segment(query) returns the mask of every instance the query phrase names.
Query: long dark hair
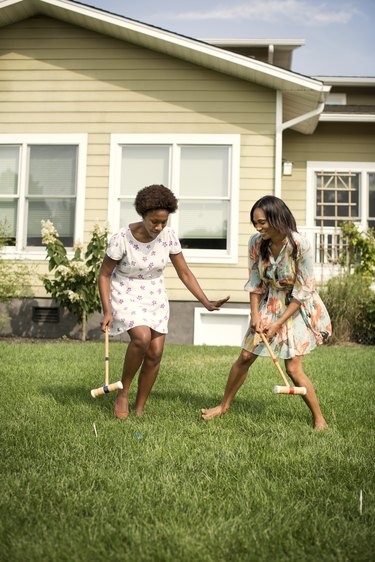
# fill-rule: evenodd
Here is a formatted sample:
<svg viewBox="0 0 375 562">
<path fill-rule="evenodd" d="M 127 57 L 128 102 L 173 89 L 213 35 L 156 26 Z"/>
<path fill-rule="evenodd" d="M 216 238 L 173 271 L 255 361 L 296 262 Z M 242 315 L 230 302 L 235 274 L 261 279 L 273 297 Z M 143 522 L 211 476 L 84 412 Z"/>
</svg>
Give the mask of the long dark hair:
<svg viewBox="0 0 375 562">
<path fill-rule="evenodd" d="M 250 212 L 250 218 L 252 223 L 254 224 L 254 211 L 259 208 L 263 210 L 267 220 L 271 226 L 277 230 L 285 237 L 287 237 L 293 248 L 292 255 L 294 259 L 297 257 L 297 246 L 294 240 L 292 233 L 297 231 L 296 221 L 288 206 L 278 197 L 267 195 L 258 200 L 253 206 Z M 268 248 L 271 240 L 262 240 L 260 248 L 262 259 L 266 259 L 268 254 Z"/>
</svg>

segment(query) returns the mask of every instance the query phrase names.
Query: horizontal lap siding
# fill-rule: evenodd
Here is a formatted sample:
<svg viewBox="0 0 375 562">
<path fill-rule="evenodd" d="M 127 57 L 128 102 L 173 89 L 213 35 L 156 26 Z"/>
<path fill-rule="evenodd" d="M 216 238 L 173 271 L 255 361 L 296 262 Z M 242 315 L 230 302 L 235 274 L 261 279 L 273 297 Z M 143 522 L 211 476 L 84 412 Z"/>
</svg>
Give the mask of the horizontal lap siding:
<svg viewBox="0 0 375 562">
<path fill-rule="evenodd" d="M 110 138 L 111 133 L 150 133 L 241 134 L 241 191 L 239 221 L 239 263 L 228 266 L 191 265 L 211 299 L 230 292 L 233 301 L 248 301 L 243 287 L 247 273 L 246 243 L 251 229 L 248 218 L 250 207 L 258 197 L 273 190 L 273 174 L 275 95 L 273 91 L 210 71 L 195 65 L 48 18 L 36 17 L 2 29 L 0 37 L 0 124 L 2 133 L 88 133 L 87 181 L 86 186 L 85 239 L 86 243 L 95 223 L 105 224 L 107 220 L 107 204 Z M 192 300 L 191 296 L 177 279 L 173 268 L 168 267 L 166 275 L 170 298 L 176 300 Z"/>
<path fill-rule="evenodd" d="M 303 136 L 293 131 L 287 131 L 284 135 L 284 141 L 283 154 L 284 158 L 293 162 L 293 176 L 283 176 L 282 196 L 295 212 L 298 224 L 302 225 L 306 224 L 306 165 L 307 161 L 360 162 L 375 162 L 375 125 L 370 123 L 320 123 L 313 136 Z"/>
</svg>

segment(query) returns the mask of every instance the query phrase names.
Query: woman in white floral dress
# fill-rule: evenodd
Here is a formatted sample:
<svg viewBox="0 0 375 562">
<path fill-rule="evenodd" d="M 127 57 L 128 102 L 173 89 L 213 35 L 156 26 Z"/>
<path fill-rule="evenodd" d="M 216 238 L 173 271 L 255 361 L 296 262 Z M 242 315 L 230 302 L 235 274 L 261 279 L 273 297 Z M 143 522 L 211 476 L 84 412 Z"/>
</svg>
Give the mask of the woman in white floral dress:
<svg viewBox="0 0 375 562">
<path fill-rule="evenodd" d="M 331 322 L 327 311 L 315 288 L 312 251 L 308 240 L 298 233 L 295 220 L 290 210 L 281 199 L 273 196 L 265 196 L 255 203 L 250 214 L 251 220 L 258 233 L 250 237 L 248 258 L 249 264 L 249 279 L 244 288 L 250 293 L 251 320 L 249 328 L 245 335 L 240 354 L 230 371 L 223 399 L 219 406 L 202 410 L 202 417 L 207 420 L 226 413 L 232 400 L 240 387 L 246 379 L 249 368 L 259 355 L 269 355 L 263 343 L 259 343 L 257 333 L 264 332 L 276 356 L 284 359 L 287 372 L 296 386 L 306 386 L 307 394 L 303 397 L 312 414 L 314 429 L 319 431 L 328 426 L 322 414 L 312 383 L 304 372 L 302 363 L 304 355 L 326 340 L 331 335 Z"/>
<path fill-rule="evenodd" d="M 230 297 L 213 302 L 209 301 L 184 259 L 180 243 L 175 233 L 167 224 L 169 215 L 177 210 L 178 202 L 171 190 L 161 185 L 151 185 L 139 191 L 135 200 L 136 211 L 142 217 L 142 221 L 130 224 L 111 237 L 99 274 L 99 287 L 103 311 L 101 326 L 102 331 L 109 329 L 111 336 L 127 331 L 130 339 L 125 356 L 122 379 L 123 389 L 118 392 L 115 402 L 114 411 L 116 418 L 127 419 L 129 411 L 128 395 L 131 382 L 139 369 L 138 389 L 134 411 L 140 416 L 143 412 L 146 401 L 158 374 L 168 328 L 169 312 L 169 304 L 165 287 L 163 272 L 170 259 L 180 279 L 191 293 L 210 311 L 218 310 Z"/>
</svg>

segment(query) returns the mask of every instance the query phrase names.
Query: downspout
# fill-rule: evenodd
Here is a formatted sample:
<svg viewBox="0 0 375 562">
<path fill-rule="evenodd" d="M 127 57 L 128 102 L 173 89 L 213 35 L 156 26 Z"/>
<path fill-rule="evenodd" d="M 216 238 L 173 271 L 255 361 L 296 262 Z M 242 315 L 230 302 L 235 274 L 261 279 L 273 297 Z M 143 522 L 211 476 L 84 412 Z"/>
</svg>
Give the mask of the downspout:
<svg viewBox="0 0 375 562">
<path fill-rule="evenodd" d="M 274 195 L 281 198 L 282 163 L 283 138 L 282 135 L 284 130 L 320 114 L 323 110 L 325 103 L 321 102 L 316 109 L 285 122 L 282 122 L 283 100 L 281 91 L 277 89 L 276 96 L 276 127 L 275 150 L 275 172 L 274 191 Z"/>
<path fill-rule="evenodd" d="M 277 90 L 276 95 L 276 127 L 275 150 L 275 161 L 274 196 L 281 198 L 281 188 L 282 166 L 282 147 L 283 143 L 282 134 L 283 130 L 282 117 L 282 103 L 283 105 L 282 92 L 279 90 Z"/>
</svg>

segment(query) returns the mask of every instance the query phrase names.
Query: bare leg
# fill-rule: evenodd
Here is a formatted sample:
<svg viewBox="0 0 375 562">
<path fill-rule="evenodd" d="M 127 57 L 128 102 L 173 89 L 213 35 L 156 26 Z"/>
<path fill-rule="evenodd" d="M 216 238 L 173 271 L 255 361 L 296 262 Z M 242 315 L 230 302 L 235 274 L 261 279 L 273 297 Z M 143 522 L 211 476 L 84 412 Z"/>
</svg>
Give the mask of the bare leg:
<svg viewBox="0 0 375 562">
<path fill-rule="evenodd" d="M 152 337 L 150 345 L 146 353 L 139 376 L 138 383 L 138 388 L 135 406 L 135 412 L 138 416 L 143 414 L 144 406 L 151 391 L 158 374 L 164 347 L 165 335 L 152 331 Z"/>
<path fill-rule="evenodd" d="M 226 413 L 229 408 L 231 403 L 237 392 L 244 382 L 247 377 L 248 371 L 252 363 L 256 360 L 257 356 L 243 349 L 242 350 L 239 356 L 232 366 L 230 370 L 221 404 L 213 408 L 201 410 L 202 417 L 204 420 L 208 420 Z"/>
<path fill-rule="evenodd" d="M 141 365 L 151 341 L 151 329 L 146 326 L 139 326 L 128 331 L 131 340 L 126 352 L 124 361 L 122 379 L 123 389 L 118 391 L 114 407 L 114 415 L 120 419 L 126 419 L 129 413 L 128 402 L 129 390 L 134 377 Z"/>
<path fill-rule="evenodd" d="M 303 356 L 298 356 L 291 359 L 285 360 L 285 364 L 287 372 L 293 381 L 295 386 L 304 386 L 307 390 L 307 394 L 302 397 L 310 410 L 313 418 L 313 426 L 316 431 L 320 431 L 326 429 L 328 425 L 321 411 L 317 397 L 313 386 L 308 376 L 304 373 L 302 364 Z"/>
</svg>

